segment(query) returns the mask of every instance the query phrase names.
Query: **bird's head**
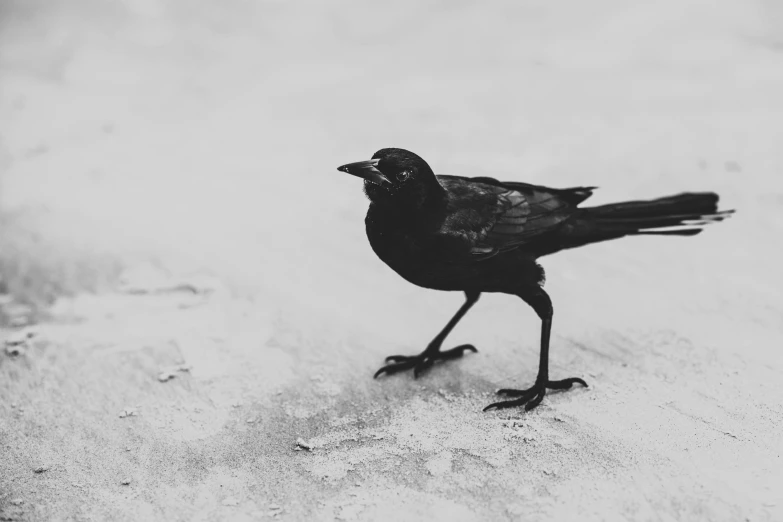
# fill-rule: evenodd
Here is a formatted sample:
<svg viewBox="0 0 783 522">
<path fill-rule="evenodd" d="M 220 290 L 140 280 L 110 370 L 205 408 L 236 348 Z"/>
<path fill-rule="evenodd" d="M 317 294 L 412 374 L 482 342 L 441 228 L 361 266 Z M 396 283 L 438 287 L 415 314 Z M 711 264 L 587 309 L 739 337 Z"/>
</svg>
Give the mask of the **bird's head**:
<svg viewBox="0 0 783 522">
<path fill-rule="evenodd" d="M 381 204 L 387 203 L 398 206 L 407 206 L 419 207 L 425 204 L 428 200 L 441 194 L 443 190 L 430 166 L 419 156 L 407 150 L 395 148 L 385 148 L 375 153 L 370 160 L 355 162 L 338 167 L 339 171 L 345 172 L 364 179 L 364 189 L 366 194 L 371 201 Z"/>
</svg>

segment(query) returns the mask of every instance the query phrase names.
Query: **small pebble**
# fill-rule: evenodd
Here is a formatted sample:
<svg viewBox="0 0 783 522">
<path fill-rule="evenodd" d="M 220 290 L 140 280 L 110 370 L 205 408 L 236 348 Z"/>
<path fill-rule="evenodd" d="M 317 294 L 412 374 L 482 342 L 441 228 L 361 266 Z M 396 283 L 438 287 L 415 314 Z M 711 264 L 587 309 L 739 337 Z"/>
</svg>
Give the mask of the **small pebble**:
<svg viewBox="0 0 783 522">
<path fill-rule="evenodd" d="M 158 378 L 159 382 L 166 382 L 176 377 L 178 372 L 190 372 L 192 367 L 183 363 L 165 369 L 159 373 Z"/>
<path fill-rule="evenodd" d="M 119 418 L 123 418 L 133 416 L 137 416 L 137 411 L 133 408 L 127 408 L 120 412 L 119 417 Z"/>
<path fill-rule="evenodd" d="M 39 474 L 47 471 L 51 468 L 50 467 L 49 465 L 43 465 L 36 467 L 33 471 L 35 472 L 33 473 Z"/>
<path fill-rule="evenodd" d="M 296 439 L 296 446 L 299 448 L 304 449 L 310 451 L 312 451 L 312 446 L 306 442 L 301 438 Z"/>
<path fill-rule="evenodd" d="M 23 353 L 24 351 L 21 345 L 10 345 L 12 346 L 7 346 L 5 347 L 5 351 L 8 356 L 12 356 L 14 357 L 19 355 Z"/>
<path fill-rule="evenodd" d="M 131 481 L 132 480 L 128 478 L 121 480 L 121 485 L 130 485 Z"/>
<path fill-rule="evenodd" d="M 157 377 L 160 382 L 166 382 L 176 377 L 176 374 L 172 372 L 164 371 L 166 372 L 161 372 Z"/>
</svg>

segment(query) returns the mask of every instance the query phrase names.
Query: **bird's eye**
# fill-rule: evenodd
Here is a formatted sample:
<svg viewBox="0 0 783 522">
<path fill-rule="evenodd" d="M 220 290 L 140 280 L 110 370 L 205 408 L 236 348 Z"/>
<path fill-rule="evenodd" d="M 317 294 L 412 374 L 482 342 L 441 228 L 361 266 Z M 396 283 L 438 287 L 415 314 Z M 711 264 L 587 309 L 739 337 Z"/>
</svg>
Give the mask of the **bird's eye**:
<svg viewBox="0 0 783 522">
<path fill-rule="evenodd" d="M 398 173 L 396 177 L 398 181 L 403 182 L 407 180 L 410 176 L 411 172 L 406 170 Z"/>
</svg>

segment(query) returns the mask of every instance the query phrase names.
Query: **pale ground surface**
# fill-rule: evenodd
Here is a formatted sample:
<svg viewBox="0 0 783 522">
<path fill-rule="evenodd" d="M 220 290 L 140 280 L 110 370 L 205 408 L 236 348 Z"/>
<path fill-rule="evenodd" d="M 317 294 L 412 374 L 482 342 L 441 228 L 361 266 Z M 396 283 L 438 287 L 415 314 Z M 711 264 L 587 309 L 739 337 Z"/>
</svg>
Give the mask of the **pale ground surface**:
<svg viewBox="0 0 783 522">
<path fill-rule="evenodd" d="M 783 310 L 779 239 L 783 230 L 783 4 L 771 1 L 692 1 L 366 2 L 201 1 L 63 2 L 4 0 L 0 16 L 0 152 L 3 256 L 34 275 L 5 282 L 29 289 L 45 279 L 59 285 L 99 284 L 124 267 L 125 288 L 143 293 L 103 292 L 59 300 L 19 356 L 0 354 L 0 516 L 23 520 L 782 520 Z M 537 369 L 538 320 L 527 306 L 508 296 L 484 296 L 447 343 L 475 342 L 481 353 L 439 367 L 415 383 L 409 375 L 370 379 L 386 354 L 419 352 L 461 303 L 462 296 L 423 290 L 405 283 L 373 256 L 362 230 L 366 205 L 358 181 L 333 170 L 342 163 L 364 159 L 383 146 L 403 146 L 424 155 L 438 172 L 499 177 L 559 186 L 598 184 L 595 202 L 659 196 L 684 190 L 716 190 L 738 215 L 695 238 L 633 238 L 545 258 L 556 313 L 551 366 L 554 379 L 582 375 L 592 387 L 550 396 L 535 412 L 481 413 L 498 387 L 528 387 Z M 192 368 L 160 383 L 158 373 L 181 362 Z M 294 450 L 300 437 L 313 451 Z M 175 287 L 184 280 L 199 292 Z"/>
</svg>

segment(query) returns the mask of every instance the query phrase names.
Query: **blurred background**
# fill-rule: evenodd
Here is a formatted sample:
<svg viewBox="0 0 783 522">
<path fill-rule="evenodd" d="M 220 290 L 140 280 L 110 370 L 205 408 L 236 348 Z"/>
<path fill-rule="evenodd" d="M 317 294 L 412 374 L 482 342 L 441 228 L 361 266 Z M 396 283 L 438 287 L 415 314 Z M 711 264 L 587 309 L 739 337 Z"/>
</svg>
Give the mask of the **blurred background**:
<svg viewBox="0 0 783 522">
<path fill-rule="evenodd" d="M 375 261 L 364 240 L 362 219 L 367 206 L 358 182 L 335 171 L 336 165 L 369 157 L 381 147 L 398 146 L 418 152 L 440 173 L 480 175 L 552 185 L 600 184 L 595 203 L 621 198 L 651 197 L 682 190 L 715 190 L 751 220 L 756 206 L 780 204 L 779 197 L 759 188 L 774 183 L 781 168 L 780 137 L 781 47 L 783 43 L 783 8 L 777 2 L 667 1 L 651 4 L 620 2 L 412 2 L 408 3 L 235 1 L 85 1 L 62 3 L 5 0 L 2 4 L 0 140 L 3 220 L 29 219 L 40 244 L 60 242 L 88 257 L 113 253 L 119 261 L 132 254 L 174 255 L 236 277 L 241 285 L 315 293 L 338 291 L 344 283 L 373 279 L 381 292 L 405 292 L 386 268 Z M 283 261 L 291 252 L 309 252 Z"/>
<path fill-rule="evenodd" d="M 285 354 L 274 363 L 259 354 L 237 374 L 198 374 L 208 350 L 188 355 L 193 381 L 208 395 L 218 381 L 238 397 L 251 393 L 268 408 L 285 399 L 257 391 L 258 371 L 279 385 L 306 389 L 316 369 L 344 388 L 329 397 L 343 406 L 318 410 L 327 420 L 350 411 L 354 392 L 372 402 L 389 391 L 368 378 L 387 354 L 419 352 L 461 303 L 461 296 L 424 290 L 405 283 L 373 255 L 364 235 L 365 200 L 360 181 L 335 170 L 338 165 L 369 158 L 380 147 L 404 147 L 424 157 L 437 173 L 492 177 L 552 186 L 599 185 L 591 204 L 656 197 L 687 190 L 715 190 L 738 215 L 692 239 L 634 238 L 573 251 L 543 261 L 556 310 L 553 357 L 572 362 L 557 371 L 602 372 L 629 365 L 661 384 L 684 366 L 659 344 L 684 336 L 694 347 L 689 362 L 710 360 L 719 374 L 740 359 L 751 380 L 780 368 L 781 318 L 779 252 L 783 198 L 783 4 L 774 0 L 418 1 L 397 2 L 242 0 L 73 0 L 68 2 L 0 1 L 0 289 L 38 314 L 59 317 L 49 306 L 70 298 L 68 315 L 86 320 L 114 311 L 102 343 L 145 330 L 138 307 L 116 311 L 114 301 L 76 301 L 85 292 L 104 297 L 122 284 L 156 285 L 149 280 L 203 281 L 222 289 L 226 300 L 198 321 L 220 320 L 221 331 L 241 331 L 259 339 L 233 345 L 237 353 L 256 353 L 262 345 Z M 501 379 L 531 380 L 535 371 L 538 321 L 530 310 L 506 296 L 485 296 L 450 340 L 476 343 L 482 354 L 461 362 L 470 389 L 484 393 L 459 410 L 479 410 Z M 144 363 L 112 362 L 65 340 L 59 357 L 26 370 L 39 377 L 60 364 L 90 372 L 91 392 L 73 389 L 69 408 L 94 400 L 95 420 L 131 400 L 155 402 L 155 393 L 140 398 L 123 388 L 146 388 L 124 374 L 153 375 L 160 362 L 153 349 Z M 725 413 L 741 426 L 770 427 L 780 410 L 779 395 L 704 396 L 684 384 L 697 397 L 691 405 L 756 402 L 757 423 Z M 6 358 L 5 404 L 26 396 L 48 412 L 44 393 Z M 697 499 L 692 516 L 745 515 L 763 504 L 746 491 L 728 500 L 726 511 L 706 512 L 711 496 Z M 19 450 L 7 473 L 54 440 L 43 431 L 36 450 Z M 289 435 L 318 428 L 294 418 L 273 425 Z M 410 401 L 417 389 L 408 377 L 394 378 L 393 390 Z M 425 385 L 431 392 L 457 378 L 443 367 Z M 478 507 L 469 508 L 480 517 L 516 517 L 504 507 Z M 651 433 L 650 416 L 627 422 L 630 433 Z M 762 489 L 770 475 L 747 471 L 743 479 Z M 516 511 L 551 516 L 553 512 L 536 504 Z M 631 387 L 643 376 L 603 377 Z M 24 435 L 6 425 L 5 441 L 22 440 Z M 596 429 L 623 422 L 607 413 Z M 290 516 L 313 515 L 310 505 Z M 707 448 L 702 465 L 720 450 Z M 698 486 L 720 496 L 718 485 Z M 722 455 L 741 455 L 728 445 Z M 163 339 L 167 325 L 155 323 Z"/>
</svg>

